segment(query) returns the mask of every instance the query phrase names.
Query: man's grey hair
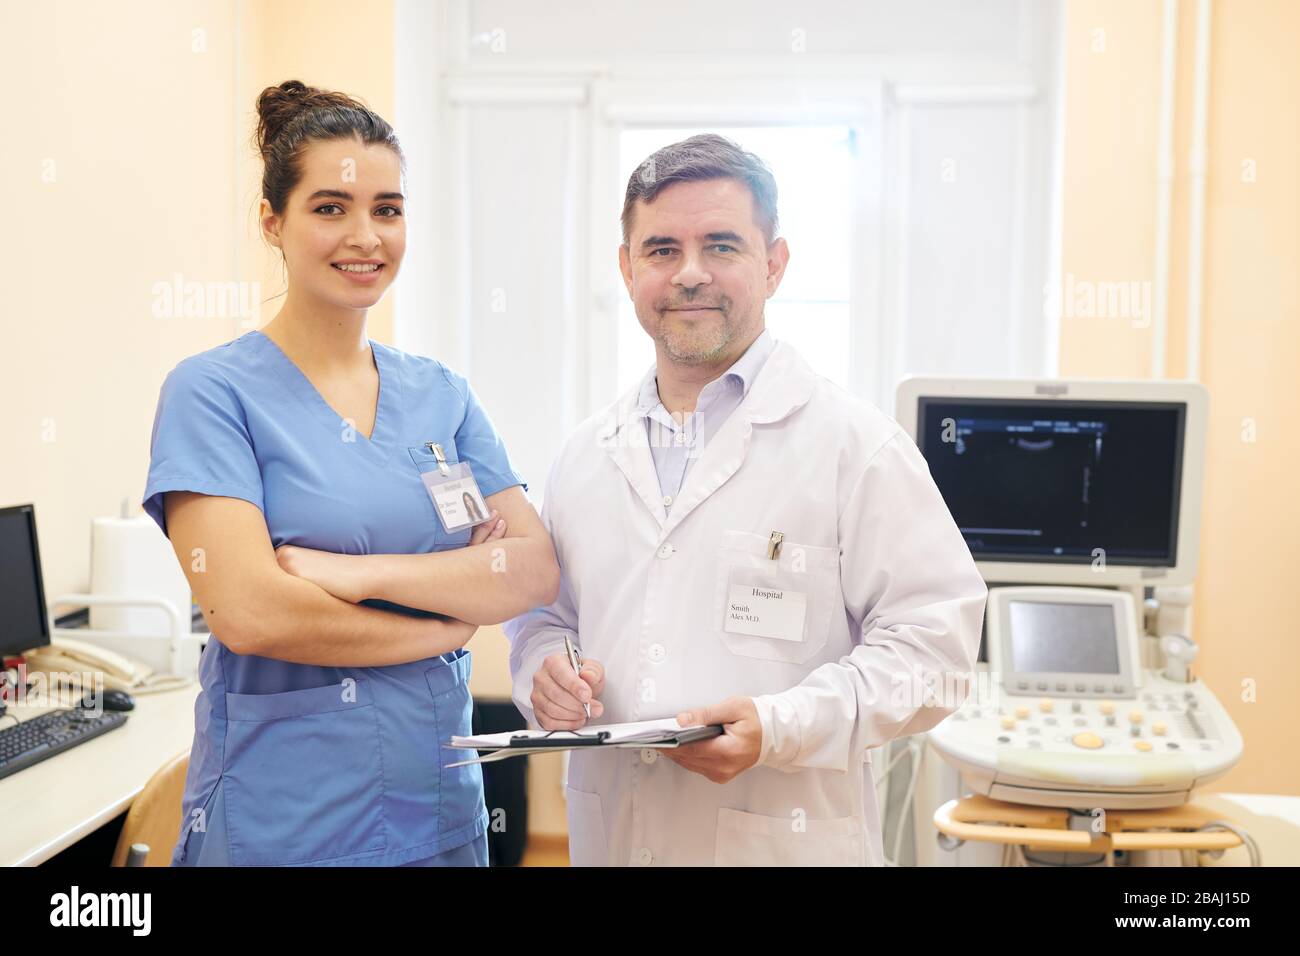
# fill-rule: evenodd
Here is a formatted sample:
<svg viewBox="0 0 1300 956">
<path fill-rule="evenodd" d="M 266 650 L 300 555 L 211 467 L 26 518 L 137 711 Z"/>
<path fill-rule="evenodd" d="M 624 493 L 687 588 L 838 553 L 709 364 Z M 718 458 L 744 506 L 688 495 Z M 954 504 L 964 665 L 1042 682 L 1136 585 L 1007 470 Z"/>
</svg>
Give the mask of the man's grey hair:
<svg viewBox="0 0 1300 956">
<path fill-rule="evenodd" d="M 753 200 L 756 220 L 769 244 L 776 238 L 778 226 L 776 182 L 770 170 L 760 157 L 744 150 L 731 140 L 716 134 L 700 134 L 659 149 L 640 164 L 629 178 L 621 217 L 623 242 L 628 243 L 636 202 L 651 203 L 664 188 L 675 183 L 730 178 L 740 181 L 749 189 Z"/>
</svg>

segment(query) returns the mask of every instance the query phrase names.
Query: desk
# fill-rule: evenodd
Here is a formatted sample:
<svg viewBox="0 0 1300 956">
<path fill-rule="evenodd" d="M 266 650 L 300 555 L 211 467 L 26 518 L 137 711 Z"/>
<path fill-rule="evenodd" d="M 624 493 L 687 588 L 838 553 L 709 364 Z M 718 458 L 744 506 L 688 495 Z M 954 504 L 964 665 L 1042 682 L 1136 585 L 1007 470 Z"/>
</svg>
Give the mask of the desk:
<svg viewBox="0 0 1300 956">
<path fill-rule="evenodd" d="M 191 748 L 194 730 L 193 709 L 200 685 L 196 682 L 185 687 L 160 693 L 135 695 L 136 705 L 123 726 L 0 780 L 0 866 L 33 866 L 43 862 L 126 811 L 152 775 L 169 760 Z M 7 712 L 23 721 L 55 708 L 14 705 Z M 3 720 L 3 727 L 13 726 L 11 720 Z"/>
</svg>

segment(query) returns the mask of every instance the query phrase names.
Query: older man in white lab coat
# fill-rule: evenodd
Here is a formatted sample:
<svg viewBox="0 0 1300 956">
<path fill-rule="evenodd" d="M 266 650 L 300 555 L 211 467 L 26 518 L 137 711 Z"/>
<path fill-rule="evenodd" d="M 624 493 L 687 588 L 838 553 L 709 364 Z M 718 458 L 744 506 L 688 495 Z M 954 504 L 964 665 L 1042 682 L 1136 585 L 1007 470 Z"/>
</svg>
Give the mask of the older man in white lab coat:
<svg viewBox="0 0 1300 956">
<path fill-rule="evenodd" d="M 683 723 L 723 723 L 725 735 L 674 750 L 573 752 L 566 785 L 571 859 L 575 865 L 865 865 L 883 861 L 868 749 L 933 727 L 962 702 L 962 676 L 973 671 L 987 590 L 917 448 L 893 420 L 814 373 L 797 353 L 764 330 L 764 303 L 778 289 L 790 252 L 776 233 L 776 187 L 763 162 L 721 137 L 701 135 L 658 151 L 632 174 L 624 207 L 620 267 L 641 324 L 656 344 L 656 367 L 615 405 L 582 424 L 563 447 L 550 476 L 543 513 L 562 567 L 562 587 L 557 602 L 508 623 L 515 701 L 525 716 L 544 729 L 570 729 L 599 724 L 675 716 Z M 564 654 L 565 635 L 579 645 L 585 664 L 576 676 Z"/>
</svg>

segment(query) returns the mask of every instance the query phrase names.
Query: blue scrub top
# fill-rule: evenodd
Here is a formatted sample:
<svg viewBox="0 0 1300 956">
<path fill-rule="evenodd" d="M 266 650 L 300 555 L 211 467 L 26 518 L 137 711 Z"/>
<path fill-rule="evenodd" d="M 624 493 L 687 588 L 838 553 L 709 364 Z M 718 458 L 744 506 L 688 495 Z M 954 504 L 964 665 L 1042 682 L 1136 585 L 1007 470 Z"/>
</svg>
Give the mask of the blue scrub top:
<svg viewBox="0 0 1300 956">
<path fill-rule="evenodd" d="M 172 862 L 242 865 L 395 865 L 443 853 L 481 837 L 487 824 L 479 767 L 447 768 L 447 739 L 470 732 L 469 653 L 465 651 L 389 667 L 324 667 L 231 653 L 220 641 L 220 621 L 208 621 L 213 634 L 201 658 L 195 736 L 183 803 L 184 819 Z M 162 493 L 181 490 L 244 499 L 262 509 L 273 545 L 290 544 L 339 553 L 424 553 L 465 546 L 471 531 L 445 534 L 420 476 L 437 465 L 425 443 L 439 443 L 449 462 L 468 462 L 484 497 L 523 483 L 468 382 L 442 364 L 371 341 L 380 384 L 375 425 L 369 439 L 343 421 L 272 339 L 255 331 L 181 362 L 163 383 L 155 419 L 143 509 L 166 531 Z"/>
</svg>

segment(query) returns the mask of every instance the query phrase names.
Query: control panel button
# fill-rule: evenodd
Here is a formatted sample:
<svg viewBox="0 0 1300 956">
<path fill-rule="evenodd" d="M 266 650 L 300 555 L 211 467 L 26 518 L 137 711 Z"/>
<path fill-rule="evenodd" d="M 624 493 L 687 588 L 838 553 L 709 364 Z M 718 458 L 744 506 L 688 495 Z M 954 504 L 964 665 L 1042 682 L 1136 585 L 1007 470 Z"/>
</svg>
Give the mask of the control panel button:
<svg viewBox="0 0 1300 956">
<path fill-rule="evenodd" d="M 1112 715 L 1114 713 L 1115 707 L 1114 703 L 1110 701 L 1102 701 L 1099 705 L 1099 709 L 1102 714 L 1108 716 Z"/>
<path fill-rule="evenodd" d="M 1098 749 L 1104 746 L 1104 740 L 1096 734 L 1089 732 L 1083 732 L 1075 735 L 1071 741 L 1077 746 L 1084 749 Z"/>
<path fill-rule="evenodd" d="M 1152 732 L 1158 736 L 1164 736 L 1167 731 L 1167 726 L 1162 722 L 1155 722 L 1152 726 Z"/>
<path fill-rule="evenodd" d="M 1026 706 L 1018 706 L 1015 711 L 1015 716 L 1020 719 L 1027 719 L 1030 715 L 1030 709 Z"/>
<path fill-rule="evenodd" d="M 1143 740 L 1135 740 L 1134 745 L 1135 749 L 1142 752 L 1148 752 L 1152 750 L 1152 745 L 1149 741 Z"/>
<path fill-rule="evenodd" d="M 1054 703 L 1052 699 L 1046 697 L 1039 700 L 1039 708 L 1041 712 L 1048 713 L 1052 712 L 1054 707 Z"/>
</svg>

